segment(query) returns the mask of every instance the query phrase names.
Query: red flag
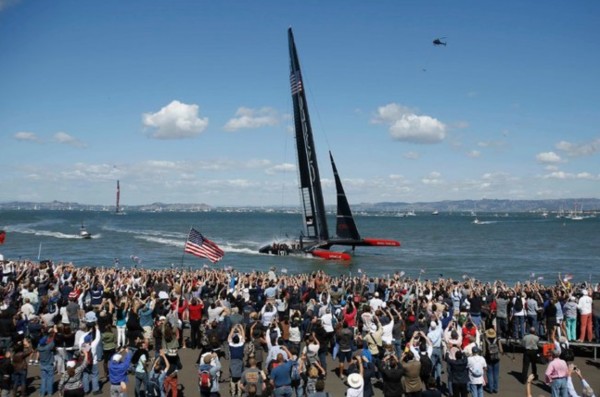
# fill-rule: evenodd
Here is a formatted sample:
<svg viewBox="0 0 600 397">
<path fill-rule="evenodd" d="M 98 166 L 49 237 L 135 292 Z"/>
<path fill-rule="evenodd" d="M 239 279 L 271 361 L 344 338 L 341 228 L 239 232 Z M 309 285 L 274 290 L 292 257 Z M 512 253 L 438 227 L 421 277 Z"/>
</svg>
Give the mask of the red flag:
<svg viewBox="0 0 600 397">
<path fill-rule="evenodd" d="M 184 248 L 184 252 L 192 254 L 199 257 L 203 257 L 208 259 L 213 263 L 217 262 L 222 259 L 224 255 L 224 251 L 218 247 L 215 243 L 207 239 L 203 236 L 199 232 L 192 228 L 190 232 Z"/>
<path fill-rule="evenodd" d="M 3 244 L 5 240 L 6 234 L 7 233 L 3 230 L 0 230 L 0 244 Z"/>
</svg>

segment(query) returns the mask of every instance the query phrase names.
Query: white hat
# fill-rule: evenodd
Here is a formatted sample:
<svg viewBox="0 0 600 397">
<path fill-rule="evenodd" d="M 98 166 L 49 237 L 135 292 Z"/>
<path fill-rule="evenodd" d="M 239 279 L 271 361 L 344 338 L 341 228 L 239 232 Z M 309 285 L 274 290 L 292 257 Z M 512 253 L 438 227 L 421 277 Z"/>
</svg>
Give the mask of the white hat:
<svg viewBox="0 0 600 397">
<path fill-rule="evenodd" d="M 90 311 L 85 314 L 85 322 L 90 323 L 98 322 L 97 321 L 97 317 L 95 313 L 96 312 Z"/>
<path fill-rule="evenodd" d="M 159 299 L 169 299 L 169 295 L 164 291 L 159 291 L 158 296 Z"/>
<path fill-rule="evenodd" d="M 588 291 L 587 289 L 583 289 L 582 292 L 583 295 L 586 296 L 588 295 Z"/>
<path fill-rule="evenodd" d="M 74 360 L 69 360 L 68 362 L 67 360 L 66 367 L 69 368 L 74 368 L 76 365 L 76 361 Z"/>
<path fill-rule="evenodd" d="M 363 377 L 358 373 L 353 373 L 348 376 L 347 380 L 350 387 L 355 388 L 360 388 L 363 384 Z"/>
<path fill-rule="evenodd" d="M 437 328 L 437 324 L 436 321 L 432 320 L 430 323 L 430 327 L 431 329 L 435 329 Z"/>
<path fill-rule="evenodd" d="M 379 297 L 379 292 L 375 292 L 374 295 L 375 297 Z"/>
<path fill-rule="evenodd" d="M 164 316 L 160 316 L 159 319 L 159 321 L 165 321 L 166 319 L 166 317 Z"/>
<path fill-rule="evenodd" d="M 113 361 L 117 362 L 121 360 L 122 356 L 121 354 L 117 353 L 112 356 L 112 361 Z"/>
</svg>

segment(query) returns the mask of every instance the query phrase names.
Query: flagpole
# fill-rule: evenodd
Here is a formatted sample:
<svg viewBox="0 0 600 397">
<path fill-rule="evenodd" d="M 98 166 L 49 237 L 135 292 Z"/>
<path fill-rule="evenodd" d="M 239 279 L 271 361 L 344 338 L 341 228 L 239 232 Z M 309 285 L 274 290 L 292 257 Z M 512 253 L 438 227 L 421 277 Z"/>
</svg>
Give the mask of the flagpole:
<svg viewBox="0 0 600 397">
<path fill-rule="evenodd" d="M 39 263 L 41 257 L 41 253 L 42 243 L 40 242 L 39 244 L 38 255 L 37 259 Z"/>
<path fill-rule="evenodd" d="M 188 235 L 186 238 L 186 243 L 184 243 L 183 251 L 181 259 L 181 268 L 183 269 L 184 258 L 185 254 L 185 245 L 189 239 L 189 236 L 193 227 L 191 225 L 189 230 Z"/>
</svg>

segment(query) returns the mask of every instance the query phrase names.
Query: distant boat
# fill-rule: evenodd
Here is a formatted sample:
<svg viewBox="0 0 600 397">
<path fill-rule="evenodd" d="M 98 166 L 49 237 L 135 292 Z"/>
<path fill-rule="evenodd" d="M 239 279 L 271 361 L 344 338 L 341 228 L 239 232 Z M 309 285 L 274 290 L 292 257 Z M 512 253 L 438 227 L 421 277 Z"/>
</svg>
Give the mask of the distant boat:
<svg viewBox="0 0 600 397">
<path fill-rule="evenodd" d="M 288 36 L 290 63 L 290 77 L 298 166 L 298 178 L 303 216 L 303 231 L 298 239 L 279 240 L 259 248 L 259 253 L 284 256 L 292 254 L 305 255 L 334 260 L 351 260 L 351 255 L 346 252 L 331 251 L 330 248 L 335 245 L 352 247 L 352 251 L 357 246 L 400 246 L 399 241 L 375 238 L 362 238 L 359 233 L 355 222 L 331 153 L 329 153 L 335 181 L 337 196 L 336 237 L 331 237 L 328 231 L 326 214 L 312 130 L 308 110 L 301 70 L 292 30 L 288 28 Z"/>
<path fill-rule="evenodd" d="M 435 215 L 439 215 L 439 212 L 436 210 L 435 209 L 432 213 L 432 215 L 437 216 Z"/>
<path fill-rule="evenodd" d="M 474 224 L 482 224 L 482 220 L 481 222 L 476 216 L 475 219 L 471 222 Z"/>
<path fill-rule="evenodd" d="M 120 184 L 119 180 L 117 180 L 116 195 L 116 203 L 115 214 L 118 215 L 125 215 L 125 212 L 122 211 L 120 207 Z"/>
<path fill-rule="evenodd" d="M 90 239 L 92 238 L 92 234 L 89 232 L 87 230 L 85 226 L 82 221 L 79 234 L 82 239 Z"/>
</svg>

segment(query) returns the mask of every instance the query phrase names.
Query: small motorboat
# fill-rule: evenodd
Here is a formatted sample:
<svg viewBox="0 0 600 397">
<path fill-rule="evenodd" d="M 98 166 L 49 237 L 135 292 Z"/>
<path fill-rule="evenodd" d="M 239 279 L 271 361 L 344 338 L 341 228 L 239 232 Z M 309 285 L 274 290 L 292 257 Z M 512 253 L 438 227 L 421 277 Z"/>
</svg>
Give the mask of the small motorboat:
<svg viewBox="0 0 600 397">
<path fill-rule="evenodd" d="M 91 239 L 92 237 L 91 233 L 87 231 L 86 227 L 82 224 L 80 228 L 80 230 L 79 234 L 82 239 Z"/>
</svg>

